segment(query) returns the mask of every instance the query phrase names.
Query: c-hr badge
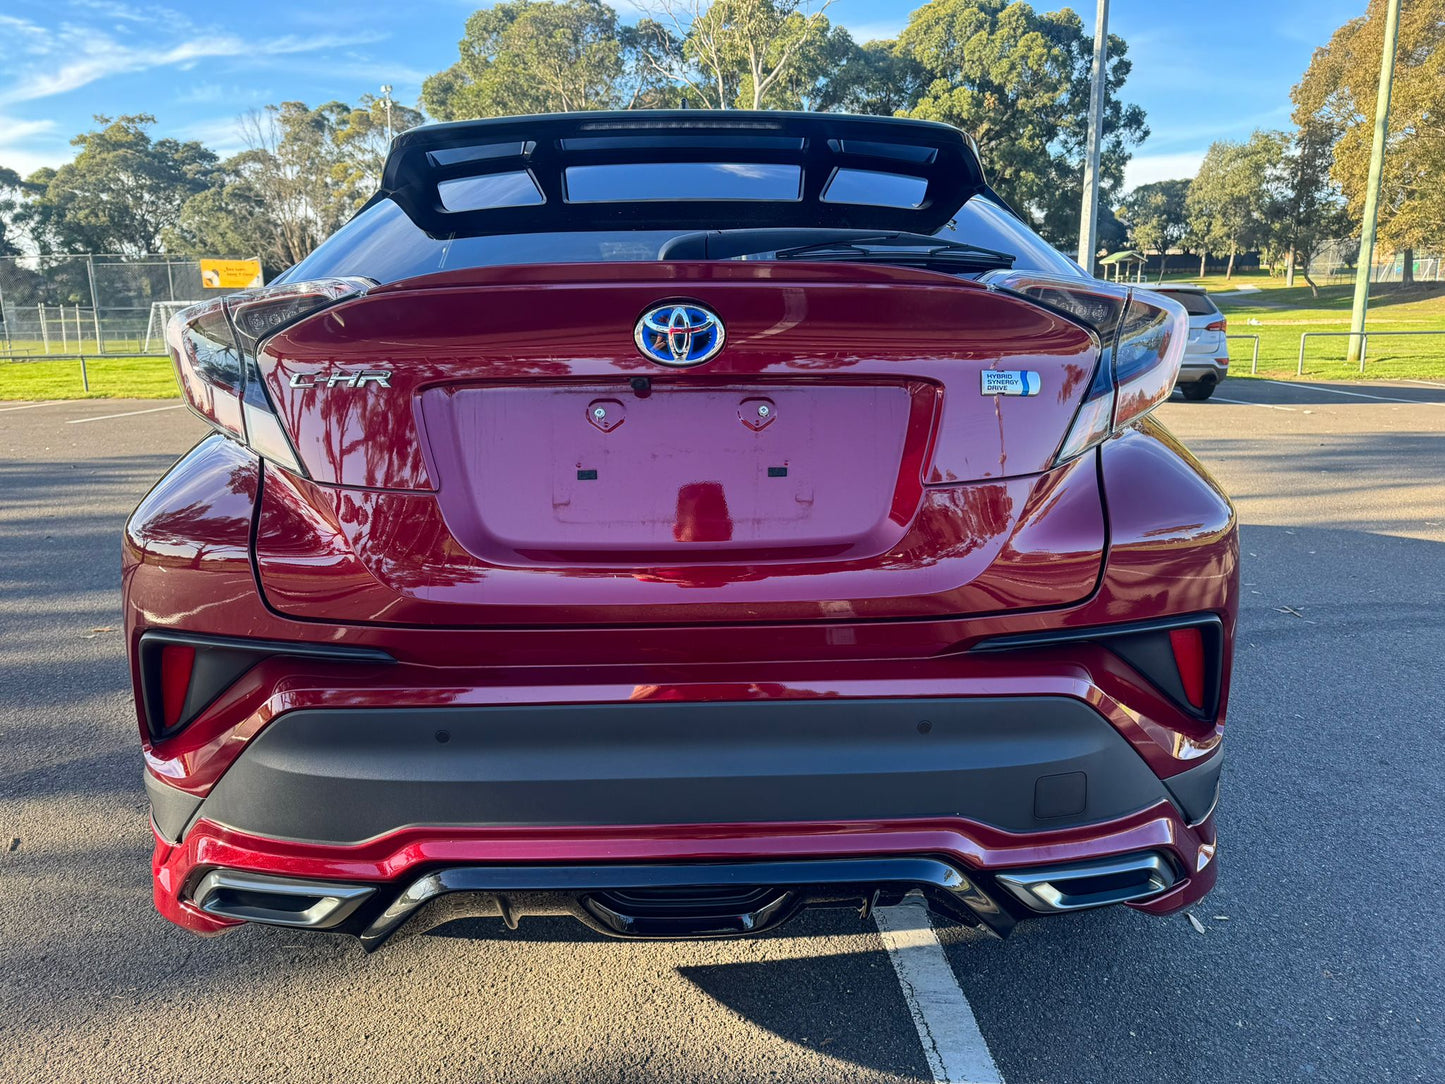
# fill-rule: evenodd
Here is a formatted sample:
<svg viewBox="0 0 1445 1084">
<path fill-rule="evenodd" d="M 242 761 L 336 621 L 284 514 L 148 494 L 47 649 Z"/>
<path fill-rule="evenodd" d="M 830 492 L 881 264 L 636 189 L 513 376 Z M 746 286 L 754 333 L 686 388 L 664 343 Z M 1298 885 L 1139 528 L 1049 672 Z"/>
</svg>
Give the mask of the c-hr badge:
<svg viewBox="0 0 1445 1084">
<path fill-rule="evenodd" d="M 372 383 L 380 387 L 390 388 L 391 371 L 379 370 L 339 370 L 334 370 L 307 374 L 297 373 L 290 375 L 289 386 L 297 389 L 320 388 L 333 389 L 338 387 L 349 388 L 360 388 Z"/>
</svg>

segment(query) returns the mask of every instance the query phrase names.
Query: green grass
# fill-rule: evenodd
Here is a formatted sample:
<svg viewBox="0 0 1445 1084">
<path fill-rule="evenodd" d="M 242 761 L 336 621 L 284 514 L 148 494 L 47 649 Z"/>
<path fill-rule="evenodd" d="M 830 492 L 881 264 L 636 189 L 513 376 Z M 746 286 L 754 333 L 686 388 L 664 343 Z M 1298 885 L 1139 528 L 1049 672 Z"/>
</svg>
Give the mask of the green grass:
<svg viewBox="0 0 1445 1084">
<path fill-rule="evenodd" d="M 1219 274 L 1199 279 L 1181 268 L 1166 281 L 1201 282 L 1216 294 L 1252 284 L 1260 291 L 1215 298 L 1229 319 L 1229 333 L 1260 335 L 1260 376 L 1295 376 L 1301 332 L 1349 330 L 1352 286 L 1322 286 L 1316 299 L 1306 285 L 1284 288 L 1283 279 L 1263 273 L 1238 274 L 1228 282 Z M 91 391 L 82 390 L 79 361 L 0 362 L 0 399 L 55 399 L 125 397 L 178 397 L 171 362 L 165 357 L 105 357 L 86 361 Z M 1374 287 L 1368 324 L 1369 331 L 1445 331 L 1445 282 L 1406 287 L 1390 284 Z M 1370 340 L 1364 378 L 1445 379 L 1445 334 L 1432 337 L 1381 337 Z M 1358 366 L 1347 364 L 1348 340 L 1344 336 L 1308 340 L 1304 370 L 1306 377 L 1359 380 Z M 1253 343 L 1236 338 L 1230 342 L 1233 376 L 1248 376 Z"/>
<path fill-rule="evenodd" d="M 168 357 L 107 357 L 87 359 L 85 364 L 90 386 L 89 392 L 84 390 L 81 377 L 81 363 L 77 360 L 9 362 L 0 361 L 0 400 L 37 400 L 126 397 L 147 398 L 178 398 L 179 393 L 172 364 Z"/>
<path fill-rule="evenodd" d="M 57 333 L 48 343 L 40 338 L 24 339 L 20 338 L 0 339 L 0 354 L 11 356 L 34 356 L 82 354 L 87 356 L 100 353 L 94 337 L 90 336 L 77 340 L 73 335 L 63 340 Z M 143 355 L 163 350 L 165 343 L 153 340 L 148 351 L 144 338 L 123 338 L 107 333 L 104 340 L 105 353 L 112 356 Z"/>
<path fill-rule="evenodd" d="M 1228 317 L 1230 335 L 1260 335 L 1259 375 L 1294 377 L 1298 363 L 1301 333 L 1349 331 L 1353 288 L 1347 285 L 1321 286 L 1317 298 L 1304 283 L 1287 289 L 1282 278 L 1262 274 L 1237 275 L 1227 283 L 1222 276 L 1193 277 L 1169 275 L 1166 281 L 1200 282 L 1216 294 L 1215 301 Z M 1394 283 L 1373 286 L 1366 328 L 1371 332 L 1445 331 L 1445 283 L 1427 283 L 1404 287 Z M 1379 337 L 1369 340 L 1363 379 L 1445 379 L 1445 334 L 1435 336 Z M 1361 380 L 1358 364 L 1347 363 L 1348 337 L 1309 338 L 1306 343 L 1304 376 L 1344 380 Z M 1231 376 L 1248 375 L 1253 344 L 1247 340 L 1231 339 Z M 1259 291 L 1229 296 L 1216 295 L 1243 285 L 1259 286 Z"/>
</svg>

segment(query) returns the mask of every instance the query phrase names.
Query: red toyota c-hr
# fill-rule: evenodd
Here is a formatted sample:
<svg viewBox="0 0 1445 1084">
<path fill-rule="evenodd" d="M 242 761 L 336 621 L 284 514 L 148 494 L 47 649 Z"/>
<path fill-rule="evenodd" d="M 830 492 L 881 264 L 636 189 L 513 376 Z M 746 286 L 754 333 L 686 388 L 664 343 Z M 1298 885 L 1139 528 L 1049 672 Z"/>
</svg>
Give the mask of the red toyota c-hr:
<svg viewBox="0 0 1445 1084">
<path fill-rule="evenodd" d="M 782 113 L 626 112 L 514 118 L 421 127 L 395 139 L 380 190 L 346 226 L 266 288 L 196 305 L 173 320 L 168 341 L 187 403 L 214 428 L 144 498 L 125 528 L 125 616 L 154 828 L 155 904 L 168 919 L 203 934 L 249 921 L 357 934 L 368 948 L 460 915 L 570 914 L 600 932 L 628 937 L 720 936 L 769 930 L 807 906 L 871 907 L 919 889 L 936 912 L 1004 935 L 1021 918 L 1119 902 L 1157 915 L 1189 906 L 1215 882 L 1215 806 L 1237 597 L 1237 523 L 1227 496 L 1149 412 L 1170 393 L 1186 342 L 1187 314 L 1161 295 L 1089 279 L 1032 233 L 987 185 L 971 140 L 947 126 L 894 119 Z"/>
</svg>

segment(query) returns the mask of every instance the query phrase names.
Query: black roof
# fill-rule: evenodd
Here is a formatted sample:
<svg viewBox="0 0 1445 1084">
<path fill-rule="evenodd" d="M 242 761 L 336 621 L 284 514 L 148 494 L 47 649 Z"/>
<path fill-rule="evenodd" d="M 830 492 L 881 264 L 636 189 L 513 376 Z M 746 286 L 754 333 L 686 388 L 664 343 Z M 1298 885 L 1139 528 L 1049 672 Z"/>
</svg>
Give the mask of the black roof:
<svg viewBox="0 0 1445 1084">
<path fill-rule="evenodd" d="M 932 233 L 946 224 L 969 198 L 987 189 L 974 141 L 956 128 L 939 123 L 896 118 L 784 111 L 634 110 L 537 115 L 423 125 L 396 136 L 385 164 L 381 188 L 371 202 L 390 197 L 431 236 L 611 229 L 719 229 L 800 225 Z M 565 168 L 575 165 L 721 161 L 726 163 L 792 163 L 802 167 L 802 199 L 783 201 L 698 200 L 568 203 Z M 437 183 L 457 178 L 524 170 L 530 172 L 546 202 L 533 206 L 447 211 L 438 195 Z M 917 208 L 880 207 L 821 201 L 825 185 L 838 167 L 920 177 L 926 181 L 925 195 Z"/>
</svg>

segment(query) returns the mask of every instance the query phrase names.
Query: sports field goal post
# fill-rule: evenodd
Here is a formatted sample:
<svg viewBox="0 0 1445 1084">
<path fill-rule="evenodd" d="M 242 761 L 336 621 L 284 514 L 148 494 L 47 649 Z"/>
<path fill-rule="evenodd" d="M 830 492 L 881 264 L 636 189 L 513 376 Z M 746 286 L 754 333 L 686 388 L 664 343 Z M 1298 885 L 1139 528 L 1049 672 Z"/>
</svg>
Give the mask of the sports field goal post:
<svg viewBox="0 0 1445 1084">
<path fill-rule="evenodd" d="M 159 353 L 164 351 L 166 326 L 173 314 L 198 303 L 193 300 L 181 300 L 177 301 L 152 301 L 145 335 L 143 353 Z"/>
</svg>

